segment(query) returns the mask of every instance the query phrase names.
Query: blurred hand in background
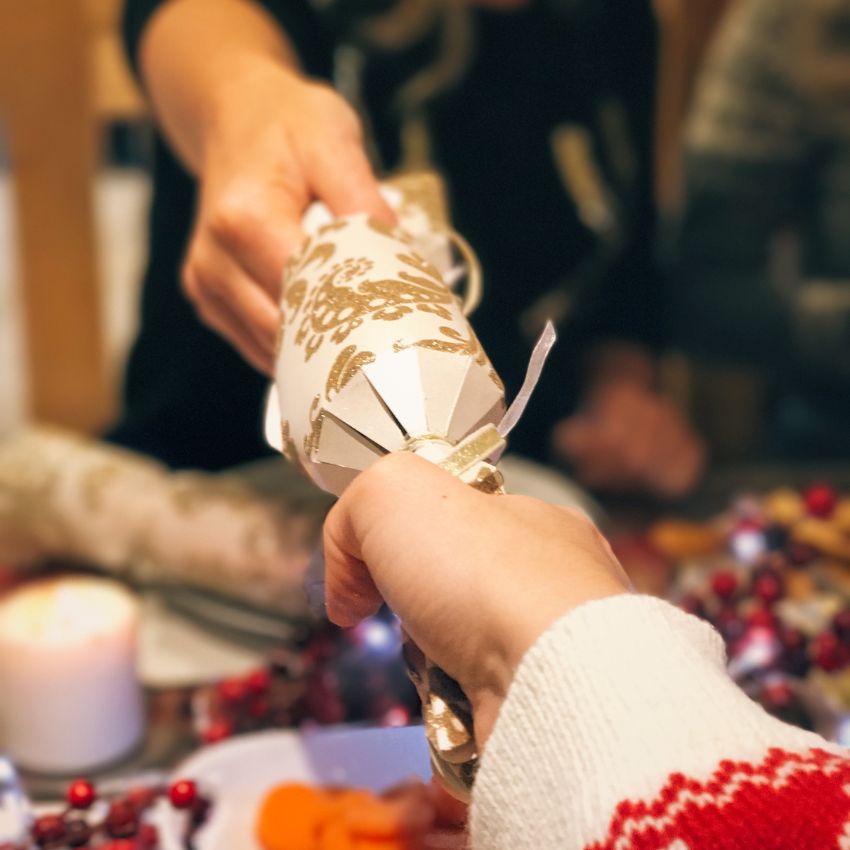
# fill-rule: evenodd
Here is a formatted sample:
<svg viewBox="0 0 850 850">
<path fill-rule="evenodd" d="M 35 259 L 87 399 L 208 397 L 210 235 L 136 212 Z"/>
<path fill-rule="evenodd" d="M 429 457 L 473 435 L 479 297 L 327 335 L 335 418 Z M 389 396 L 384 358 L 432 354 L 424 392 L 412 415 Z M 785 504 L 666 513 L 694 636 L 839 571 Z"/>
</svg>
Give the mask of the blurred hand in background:
<svg viewBox="0 0 850 850">
<path fill-rule="evenodd" d="M 278 326 L 282 276 L 286 261 L 302 244 L 301 218 L 310 201 L 322 200 L 337 216 L 362 211 L 391 222 L 395 216 L 384 201 L 364 150 L 360 121 L 353 109 L 329 86 L 302 74 L 287 36 L 259 6 L 227 0 L 184 0 L 163 5 L 147 27 L 140 48 L 141 68 L 161 126 L 186 167 L 200 179 L 200 202 L 182 273 L 183 288 L 203 321 L 230 341 L 255 368 L 270 374 Z"/>
<path fill-rule="evenodd" d="M 553 447 L 558 458 L 570 464 L 579 480 L 591 488 L 613 492 L 643 491 L 669 500 L 684 496 L 698 484 L 705 470 L 707 455 L 704 441 L 676 407 L 654 389 L 654 364 L 649 356 L 629 346 L 608 347 L 597 356 L 585 401 L 576 414 L 560 422 L 553 431 Z"/>
</svg>

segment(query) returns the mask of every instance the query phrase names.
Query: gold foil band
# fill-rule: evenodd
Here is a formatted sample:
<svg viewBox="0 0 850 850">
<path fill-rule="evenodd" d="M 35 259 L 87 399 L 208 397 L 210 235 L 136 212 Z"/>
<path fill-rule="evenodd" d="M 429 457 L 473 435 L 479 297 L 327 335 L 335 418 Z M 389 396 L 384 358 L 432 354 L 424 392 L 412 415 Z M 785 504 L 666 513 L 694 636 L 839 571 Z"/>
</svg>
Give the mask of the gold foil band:
<svg viewBox="0 0 850 850">
<path fill-rule="evenodd" d="M 469 470 L 474 466 L 483 462 L 505 447 L 506 443 L 504 439 L 492 423 L 488 423 L 479 430 L 468 436 L 455 446 L 451 453 L 437 464 L 443 469 L 458 477 Z"/>
</svg>

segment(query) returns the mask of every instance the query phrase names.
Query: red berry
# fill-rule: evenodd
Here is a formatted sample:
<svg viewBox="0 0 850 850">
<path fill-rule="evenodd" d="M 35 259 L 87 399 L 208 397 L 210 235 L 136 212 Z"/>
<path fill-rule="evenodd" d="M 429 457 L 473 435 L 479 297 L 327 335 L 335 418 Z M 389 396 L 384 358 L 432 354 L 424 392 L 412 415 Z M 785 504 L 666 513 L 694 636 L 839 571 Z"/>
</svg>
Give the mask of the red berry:
<svg viewBox="0 0 850 850">
<path fill-rule="evenodd" d="M 202 731 L 201 736 L 204 743 L 209 744 L 213 744 L 218 743 L 232 736 L 234 729 L 233 725 L 229 720 L 220 719 L 212 722 Z"/>
<path fill-rule="evenodd" d="M 787 683 L 781 680 L 777 680 L 766 684 L 762 693 L 762 700 L 765 705 L 772 708 L 777 708 L 789 705 L 793 702 L 794 698 L 793 691 Z"/>
<path fill-rule="evenodd" d="M 814 639 L 811 647 L 812 657 L 815 664 L 826 672 L 834 672 L 838 670 L 844 665 L 845 660 L 838 637 L 830 632 L 825 632 Z"/>
<path fill-rule="evenodd" d="M 753 628 L 759 628 L 774 631 L 778 625 L 777 617 L 769 610 L 765 608 L 758 608 L 748 617 L 748 625 Z"/>
<path fill-rule="evenodd" d="M 36 844 L 40 846 L 46 846 L 62 840 L 65 835 L 65 823 L 62 817 L 58 815 L 43 815 L 35 820 L 31 828 L 31 835 Z"/>
<path fill-rule="evenodd" d="M 153 824 L 147 823 L 143 823 L 140 827 L 136 839 L 139 850 L 154 850 L 157 846 L 159 842 L 159 833 L 157 829 Z"/>
<path fill-rule="evenodd" d="M 134 806 L 123 800 L 118 800 L 111 803 L 104 822 L 107 831 L 112 838 L 128 838 L 136 834 L 139 824 L 138 814 Z"/>
<path fill-rule="evenodd" d="M 259 669 L 249 674 L 245 679 L 245 683 L 250 693 L 256 696 L 262 696 L 266 694 L 269 689 L 271 681 L 270 672 L 266 669 Z"/>
<path fill-rule="evenodd" d="M 243 701 L 248 694 L 248 687 L 246 682 L 240 679 L 233 678 L 220 681 L 216 686 L 216 692 L 221 700 L 227 704 L 237 704 Z"/>
<path fill-rule="evenodd" d="M 195 783 L 190 780 L 178 780 L 171 785 L 169 789 L 169 798 L 173 806 L 178 809 L 187 809 L 193 806 L 197 798 L 197 788 Z"/>
<path fill-rule="evenodd" d="M 811 515 L 822 518 L 827 518 L 832 515 L 837 503 L 837 494 L 835 490 L 827 484 L 820 483 L 811 485 L 804 493 L 804 500 L 808 511 Z"/>
<path fill-rule="evenodd" d="M 138 850 L 136 842 L 128 839 L 116 839 L 118 840 L 109 841 L 99 846 L 97 850 Z"/>
<path fill-rule="evenodd" d="M 780 573 L 774 569 L 769 567 L 765 567 L 756 572 L 752 584 L 752 592 L 756 596 L 766 605 L 772 605 L 784 596 L 785 591 L 785 587 L 783 579 Z"/>
<path fill-rule="evenodd" d="M 736 574 L 729 570 L 722 570 L 715 573 L 711 582 L 712 591 L 722 600 L 728 600 L 734 595 L 738 587 L 738 580 Z"/>
<path fill-rule="evenodd" d="M 68 787 L 66 796 L 68 804 L 73 808 L 80 809 L 88 809 L 94 802 L 96 798 L 96 791 L 94 785 L 89 781 L 85 779 L 75 779 Z"/>
</svg>

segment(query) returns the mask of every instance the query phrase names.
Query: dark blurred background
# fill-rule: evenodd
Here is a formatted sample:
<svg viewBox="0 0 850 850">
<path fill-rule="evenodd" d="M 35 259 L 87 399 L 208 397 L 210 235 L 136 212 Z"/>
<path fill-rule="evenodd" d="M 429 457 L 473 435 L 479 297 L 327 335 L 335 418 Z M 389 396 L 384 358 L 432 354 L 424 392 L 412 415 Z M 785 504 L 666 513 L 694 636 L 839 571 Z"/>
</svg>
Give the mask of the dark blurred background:
<svg viewBox="0 0 850 850">
<path fill-rule="evenodd" d="M 121 0 L 34 0 L 23 5 L 4 0 L 0 9 L 0 372 L 0 435 L 33 418 L 93 433 L 102 430 L 116 414 L 122 364 L 134 331 L 137 293 L 143 271 L 152 134 L 148 109 L 128 68 L 120 39 Z M 681 128 L 701 59 L 726 3 L 715 0 L 657 0 L 658 42 L 657 102 L 655 108 L 655 192 L 663 221 L 675 219 L 681 200 Z M 672 353 L 664 359 L 664 380 L 677 403 L 694 415 L 721 458 L 746 452 L 759 416 L 756 390 L 745 370 L 696 368 L 687 358 Z M 717 413 L 718 392 L 737 413 L 732 417 Z M 475 210 L 463 210 L 464 219 L 474 223 Z M 450 121 L 453 104 L 443 107 Z M 595 59 L 616 61 L 612 53 Z M 527 24 L 525 34 L 533 38 L 533 27 Z"/>
</svg>

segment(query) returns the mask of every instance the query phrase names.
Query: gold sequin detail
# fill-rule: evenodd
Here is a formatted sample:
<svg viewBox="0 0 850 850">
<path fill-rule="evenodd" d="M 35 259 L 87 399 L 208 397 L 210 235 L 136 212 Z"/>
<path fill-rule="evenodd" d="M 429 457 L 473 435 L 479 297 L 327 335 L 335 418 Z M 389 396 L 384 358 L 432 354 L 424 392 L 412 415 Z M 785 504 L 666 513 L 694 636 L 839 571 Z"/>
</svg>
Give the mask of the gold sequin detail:
<svg viewBox="0 0 850 850">
<path fill-rule="evenodd" d="M 291 428 L 290 423 L 286 420 L 281 420 L 280 424 L 281 442 L 281 449 L 284 456 L 289 462 L 296 466 L 301 467 L 301 463 L 299 459 L 295 442 L 291 435 Z"/>
<path fill-rule="evenodd" d="M 285 325 L 285 318 L 281 313 L 275 340 L 275 361 L 276 361 L 280 353 L 283 344 Z"/>
<path fill-rule="evenodd" d="M 303 304 L 307 289 L 307 281 L 301 277 L 287 287 L 284 294 L 284 301 L 285 307 L 284 312 L 285 316 L 284 321 L 289 323 L 293 322 Z"/>
<path fill-rule="evenodd" d="M 351 258 L 335 264 L 321 279 L 308 295 L 295 339 L 295 345 L 304 346 L 306 363 L 320 350 L 326 339 L 337 345 L 342 344 L 353 331 L 361 326 L 366 319 L 377 321 L 395 321 L 417 309 L 433 312 L 449 320 L 452 314 L 444 307 L 453 303 L 454 296 L 445 285 L 436 269 L 414 252 L 397 254 L 399 260 L 409 268 L 398 271 L 398 278 L 374 280 L 366 278 L 373 265 L 365 258 Z"/>
<path fill-rule="evenodd" d="M 336 251 L 336 245 L 332 242 L 320 242 L 314 245 L 311 238 L 305 245 L 293 264 L 287 267 L 286 279 L 300 275 L 309 267 L 314 265 L 319 268 L 328 262 L 334 255 Z"/>
<path fill-rule="evenodd" d="M 371 216 L 367 218 L 367 223 L 370 229 L 374 232 L 392 239 L 398 239 L 398 232 L 397 228 Z"/>
<path fill-rule="evenodd" d="M 364 365 L 374 362 L 375 358 L 374 353 L 367 351 L 356 353 L 356 345 L 349 345 L 342 349 L 334 362 L 328 375 L 325 390 L 326 399 L 330 401 L 333 394 L 340 392 Z"/>
<path fill-rule="evenodd" d="M 460 475 L 475 464 L 480 462 L 493 454 L 500 448 L 504 447 L 505 441 L 494 425 L 490 424 L 485 426 L 460 442 L 449 455 L 439 462 L 440 467 L 456 476 Z"/>
<path fill-rule="evenodd" d="M 335 232 L 345 228 L 348 223 L 343 219 L 338 219 L 324 225 L 319 228 L 318 233 L 319 236 L 324 236 L 329 233 Z"/>
<path fill-rule="evenodd" d="M 305 435 L 304 442 L 304 454 L 311 461 L 314 453 L 318 448 L 324 416 L 324 412 L 320 406 L 321 399 L 320 395 L 316 395 L 311 404 L 309 415 L 311 426 L 310 431 Z"/>
</svg>

